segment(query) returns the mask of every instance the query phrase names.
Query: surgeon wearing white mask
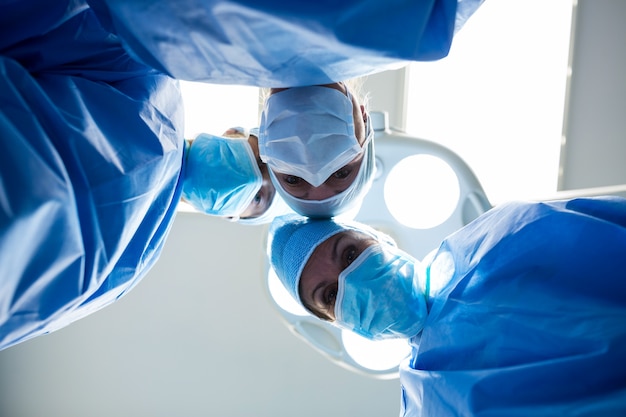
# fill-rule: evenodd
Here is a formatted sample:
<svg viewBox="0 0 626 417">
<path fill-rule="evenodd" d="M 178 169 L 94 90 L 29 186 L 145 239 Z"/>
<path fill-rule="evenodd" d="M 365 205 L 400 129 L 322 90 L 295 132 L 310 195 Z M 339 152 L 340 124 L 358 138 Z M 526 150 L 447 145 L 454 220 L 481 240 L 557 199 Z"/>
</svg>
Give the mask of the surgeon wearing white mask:
<svg viewBox="0 0 626 417">
<path fill-rule="evenodd" d="M 278 193 L 293 210 L 303 215 L 313 217 L 332 217 L 358 208 L 371 185 L 374 171 L 374 149 L 373 140 L 374 132 L 366 109 L 348 83 L 339 82 L 325 85 L 287 88 L 273 88 L 265 102 L 260 125 L 259 148 L 261 158 L 270 167 L 270 176 Z"/>
</svg>

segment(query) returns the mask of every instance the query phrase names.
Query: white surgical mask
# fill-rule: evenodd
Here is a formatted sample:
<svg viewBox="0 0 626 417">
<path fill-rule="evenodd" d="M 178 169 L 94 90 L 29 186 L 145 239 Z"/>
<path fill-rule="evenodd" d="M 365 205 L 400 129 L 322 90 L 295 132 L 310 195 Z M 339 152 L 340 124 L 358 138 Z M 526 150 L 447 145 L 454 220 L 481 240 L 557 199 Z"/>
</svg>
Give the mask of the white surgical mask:
<svg viewBox="0 0 626 417">
<path fill-rule="evenodd" d="M 183 198 L 199 211 L 212 215 L 237 217 L 247 208 L 261 187 L 262 183 L 262 175 L 251 147 L 246 139 L 219 137 L 207 134 L 200 134 L 192 143 L 186 154 L 182 194 Z"/>
<path fill-rule="evenodd" d="M 360 209 L 363 199 L 371 187 L 374 178 L 375 170 L 375 155 L 373 139 L 374 135 L 374 131 L 371 125 L 371 118 L 368 117 L 366 124 L 367 137 L 363 146 L 364 155 L 360 164 L 358 173 L 349 187 L 340 193 L 322 200 L 312 200 L 299 198 L 292 195 L 286 191 L 274 172 L 270 169 L 269 173 L 277 192 L 294 211 L 304 216 L 319 218 L 324 218 L 349 215 L 348 218 L 353 218 Z"/>
<path fill-rule="evenodd" d="M 266 100 L 261 120 L 259 135 L 259 147 L 261 158 L 274 171 L 299 177 L 316 187 L 320 186 L 335 172 L 353 160 L 363 151 L 355 135 L 352 98 L 333 88 L 318 86 L 290 88 L 272 95 Z"/>
<path fill-rule="evenodd" d="M 335 306 L 335 322 L 338 326 L 352 331 L 368 339 L 377 340 L 393 338 L 409 338 L 419 333 L 423 328 L 427 315 L 427 307 L 425 291 L 421 286 L 416 272 L 419 262 L 391 244 L 382 243 L 369 247 L 347 268 L 339 275 L 337 296 Z"/>
</svg>

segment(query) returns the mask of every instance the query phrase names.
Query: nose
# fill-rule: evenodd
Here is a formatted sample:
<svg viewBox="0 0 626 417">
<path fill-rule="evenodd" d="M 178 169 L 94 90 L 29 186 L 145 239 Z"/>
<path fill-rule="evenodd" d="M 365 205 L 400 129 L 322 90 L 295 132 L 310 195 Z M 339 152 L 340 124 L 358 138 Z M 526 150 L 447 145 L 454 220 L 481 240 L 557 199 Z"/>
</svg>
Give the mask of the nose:
<svg viewBox="0 0 626 417">
<path fill-rule="evenodd" d="M 316 187 L 311 186 L 309 190 L 307 200 L 323 200 L 335 195 L 335 190 L 330 186 L 323 182 L 320 186 Z"/>
</svg>

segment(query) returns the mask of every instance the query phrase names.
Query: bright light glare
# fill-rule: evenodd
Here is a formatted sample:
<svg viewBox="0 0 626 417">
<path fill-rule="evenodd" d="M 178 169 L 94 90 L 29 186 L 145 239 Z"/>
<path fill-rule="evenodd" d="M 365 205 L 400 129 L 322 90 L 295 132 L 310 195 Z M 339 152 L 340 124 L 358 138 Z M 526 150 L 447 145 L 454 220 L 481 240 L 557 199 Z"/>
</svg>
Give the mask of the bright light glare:
<svg viewBox="0 0 626 417">
<path fill-rule="evenodd" d="M 268 275 L 268 286 L 270 294 L 278 306 L 288 312 L 295 315 L 302 316 L 310 315 L 297 301 L 296 302 L 279 279 L 271 266 Z"/>
<path fill-rule="evenodd" d="M 557 188 L 560 147 L 562 133 L 572 8 L 572 0 L 510 0 L 485 2 L 467 22 L 454 39 L 449 56 L 439 61 L 411 63 L 406 133 L 441 143 L 456 152 L 472 167 L 490 200 L 496 204 L 511 199 L 530 198 L 555 192 Z"/>
<path fill-rule="evenodd" d="M 259 118 L 259 88 L 248 86 L 220 85 L 195 82 L 181 81 L 181 89 L 185 110 L 185 138 L 192 139 L 200 133 L 208 133 L 219 136 L 229 128 L 238 126 L 246 128 L 257 127 Z"/>
<path fill-rule="evenodd" d="M 401 361 L 410 354 L 410 347 L 406 339 L 393 339 L 378 341 L 372 341 L 362 337 L 352 332 L 343 330 L 342 333 L 342 338 L 346 352 L 358 363 L 362 366 L 373 370 L 380 371 L 387 370 L 398 367 Z"/>
<path fill-rule="evenodd" d="M 454 171 L 446 162 L 439 158 L 431 155 L 420 154 L 410 156 L 402 160 L 391 169 L 384 184 L 384 199 L 390 212 L 398 222 L 408 227 L 419 229 L 427 229 L 435 227 L 446 221 L 457 207 L 460 194 L 460 189 L 458 179 Z"/>
</svg>

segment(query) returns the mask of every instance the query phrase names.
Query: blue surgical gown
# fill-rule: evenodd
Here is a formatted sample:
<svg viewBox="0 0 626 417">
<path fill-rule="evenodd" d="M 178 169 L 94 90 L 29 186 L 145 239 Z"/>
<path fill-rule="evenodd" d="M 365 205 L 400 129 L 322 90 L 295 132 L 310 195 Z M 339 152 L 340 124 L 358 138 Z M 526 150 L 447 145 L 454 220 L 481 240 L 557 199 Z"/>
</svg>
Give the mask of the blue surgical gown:
<svg viewBox="0 0 626 417">
<path fill-rule="evenodd" d="M 103 30 L 93 13 L 83 8 L 61 10 L 62 24 L 41 21 L 40 35 L 31 34 L 12 45 L 3 45 L 0 70 L 0 349 L 61 327 L 110 303 L 134 286 L 156 260 L 171 224 L 180 194 L 179 180 L 183 155 L 182 113 L 180 92 L 176 81 L 130 58 L 114 35 Z"/>
<path fill-rule="evenodd" d="M 494 209 L 444 241 L 428 265 L 433 286 L 445 283 L 431 298 L 428 318 L 422 334 L 412 339 L 412 357 L 401 365 L 402 416 L 626 416 L 626 200 L 618 198 L 592 198 L 548 203 L 510 203 Z"/>
</svg>

